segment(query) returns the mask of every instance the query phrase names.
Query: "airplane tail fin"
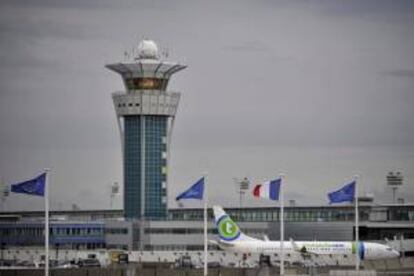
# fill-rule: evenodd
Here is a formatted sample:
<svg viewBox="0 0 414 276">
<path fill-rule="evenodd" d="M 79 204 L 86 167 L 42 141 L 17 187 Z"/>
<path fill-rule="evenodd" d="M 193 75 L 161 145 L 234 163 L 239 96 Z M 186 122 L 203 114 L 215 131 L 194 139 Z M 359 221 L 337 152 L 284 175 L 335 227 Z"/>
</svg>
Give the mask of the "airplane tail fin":
<svg viewBox="0 0 414 276">
<path fill-rule="evenodd" d="M 235 241 L 250 241 L 257 240 L 253 238 L 246 235 L 241 232 L 238 226 L 223 209 L 221 206 L 213 206 L 215 221 L 219 236 L 221 242 L 227 243 L 231 243 Z"/>
</svg>

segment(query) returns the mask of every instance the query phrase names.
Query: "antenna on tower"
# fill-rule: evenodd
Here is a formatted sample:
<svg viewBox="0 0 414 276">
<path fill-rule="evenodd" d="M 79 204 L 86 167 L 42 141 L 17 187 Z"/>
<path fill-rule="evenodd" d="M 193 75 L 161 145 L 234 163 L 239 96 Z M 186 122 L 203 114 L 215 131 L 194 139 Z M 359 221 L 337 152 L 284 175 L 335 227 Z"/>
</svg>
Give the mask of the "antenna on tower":
<svg viewBox="0 0 414 276">
<path fill-rule="evenodd" d="M 169 52 L 168 47 L 163 47 L 161 53 L 161 57 L 166 60 L 167 60 L 169 56 Z"/>
<path fill-rule="evenodd" d="M 168 59 L 169 57 L 169 49 L 167 45 L 164 50 L 165 52 L 164 53 L 165 59 Z"/>
</svg>

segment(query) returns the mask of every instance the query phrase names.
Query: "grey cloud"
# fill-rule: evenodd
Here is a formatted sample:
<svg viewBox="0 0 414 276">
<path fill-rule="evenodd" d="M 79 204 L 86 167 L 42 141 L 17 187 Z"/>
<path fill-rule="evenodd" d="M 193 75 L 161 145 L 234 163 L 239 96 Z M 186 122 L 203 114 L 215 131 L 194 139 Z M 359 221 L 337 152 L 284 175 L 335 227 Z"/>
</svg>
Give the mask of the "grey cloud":
<svg viewBox="0 0 414 276">
<path fill-rule="evenodd" d="M 29 15 L 25 18 L 21 18 L 21 21 L 10 24 L 3 19 L 0 28 L 1 40 L 3 43 L 10 38 L 22 39 L 30 47 L 31 44 L 36 43 L 41 39 L 45 37 L 50 37 L 70 39 L 80 39 L 91 38 L 90 35 L 85 33 L 85 26 L 83 26 L 74 22 L 71 24 L 62 24 L 61 22 L 57 22 L 51 18 L 47 19 L 35 19 Z M 31 25 L 30 29 L 27 25 Z"/>
<path fill-rule="evenodd" d="M 148 1 L 101 2 L 97 1 L 42 1 L 12 2 L 1 3 L 0 16 L 0 126 L 0 176 L 8 182 L 26 177 L 46 166 L 54 166 L 54 198 L 65 207 L 74 201 L 85 208 L 106 206 L 105 187 L 113 181 L 122 181 L 120 142 L 110 93 L 123 88 L 120 77 L 102 67 L 107 63 L 120 61 L 124 49 L 130 49 L 142 34 L 171 49 L 170 59 L 183 61 L 190 66 L 170 81 L 171 90 L 183 91 L 173 135 L 170 198 L 206 168 L 210 168 L 213 200 L 222 201 L 228 196 L 233 203 L 237 202 L 231 178 L 248 174 L 256 180 L 272 177 L 280 170 L 287 171 L 292 184 L 286 194 L 308 203 L 324 202 L 323 192 L 359 169 L 379 194 L 386 188 L 382 184 L 385 171 L 395 167 L 402 168 L 408 183 L 412 182 L 414 131 L 414 102 L 412 73 L 414 38 L 406 35 L 413 27 L 412 4 L 401 1 L 391 1 L 395 4 L 354 1 L 307 1 L 263 1 L 211 2 L 171 1 L 167 3 Z M 315 187 L 315 194 L 301 194 L 302 189 L 310 185 Z M 14 202 L 13 209 L 24 206 L 23 200 Z M 406 195 L 413 195 L 412 187 L 407 186 Z M 397 18 L 399 24 L 388 24 Z"/>
<path fill-rule="evenodd" d="M 376 15 L 385 15 L 387 18 L 391 15 L 398 15 L 409 14 L 414 12 L 414 5 L 412 1 L 408 0 L 389 1 L 385 0 L 369 0 L 363 1 L 353 0 L 344 2 L 342 1 L 317 0 L 315 1 L 309 1 L 306 6 L 314 11 L 318 10 L 324 13 L 337 16 L 345 15 L 343 16 L 361 17 L 363 20 L 365 16 Z"/>
<path fill-rule="evenodd" d="M 390 70 L 381 72 L 381 74 L 388 76 L 396 77 L 401 78 L 406 78 L 410 79 L 414 78 L 414 69 L 393 69 L 395 70 Z"/>
<path fill-rule="evenodd" d="M 5 0 L 1 2 L 3 6 L 22 7 L 30 9 L 31 8 L 74 8 L 74 7 L 79 8 L 96 8 L 107 3 L 112 1 L 83 1 L 79 0 L 69 1 L 59 0 L 55 1 L 51 0 L 43 0 L 37 1 L 31 0 L 15 1 L 9 0 Z"/>
<path fill-rule="evenodd" d="M 136 1 L 124 0 L 120 0 L 115 2 L 110 0 L 93 0 L 89 1 L 77 0 L 68 1 L 62 0 L 25 0 L 19 1 L 7 0 L 3 0 L 2 5 L 6 7 L 21 7 L 29 9 L 50 9 L 83 10 L 123 10 L 131 8 L 136 8 L 138 3 L 141 10 L 154 10 L 158 11 L 163 10 L 173 10 L 178 2 L 172 3 L 159 0 L 153 1 L 148 1 L 142 0 Z"/>
<path fill-rule="evenodd" d="M 251 52 L 270 52 L 271 49 L 262 43 L 258 41 L 246 41 L 240 44 L 236 44 L 228 46 L 223 47 L 224 50 L 228 51 L 232 51 Z"/>
</svg>

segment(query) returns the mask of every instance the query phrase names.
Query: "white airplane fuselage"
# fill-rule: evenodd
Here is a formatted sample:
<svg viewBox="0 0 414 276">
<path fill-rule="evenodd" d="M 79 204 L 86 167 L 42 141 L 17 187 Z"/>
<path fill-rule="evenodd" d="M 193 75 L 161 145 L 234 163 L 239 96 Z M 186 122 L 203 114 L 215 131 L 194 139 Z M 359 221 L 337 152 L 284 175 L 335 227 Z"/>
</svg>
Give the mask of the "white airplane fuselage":
<svg viewBox="0 0 414 276">
<path fill-rule="evenodd" d="M 304 259 L 308 258 L 324 256 L 344 258 L 352 256 L 359 256 L 360 260 L 368 260 L 395 258 L 399 257 L 399 252 L 386 245 L 378 243 L 362 242 L 354 243 L 356 242 L 332 241 L 295 241 L 291 240 L 283 242 L 283 253 L 284 259 L 288 259 L 293 256 L 299 256 Z M 243 233 L 236 224 L 226 213 L 220 206 L 213 206 L 214 215 L 217 229 L 218 229 L 219 240 L 213 242 L 225 250 L 244 253 L 256 253 L 266 255 L 271 255 L 280 260 L 282 250 L 280 241 L 271 241 L 266 238 L 263 240 L 248 236 Z"/>
<path fill-rule="evenodd" d="M 361 259 L 369 260 L 395 258 L 399 257 L 398 251 L 392 249 L 388 246 L 376 243 L 364 242 L 360 242 L 357 250 L 354 242 L 332 241 L 284 241 L 284 255 L 288 257 L 293 254 L 305 254 L 318 256 L 327 255 L 332 257 L 336 255 L 345 256 L 349 256 L 358 253 Z M 249 253 L 257 253 L 267 255 L 281 253 L 281 243 L 278 241 L 269 241 L 256 240 L 252 241 L 236 241 L 231 243 L 219 242 L 219 245 L 222 249 L 234 252 Z"/>
</svg>

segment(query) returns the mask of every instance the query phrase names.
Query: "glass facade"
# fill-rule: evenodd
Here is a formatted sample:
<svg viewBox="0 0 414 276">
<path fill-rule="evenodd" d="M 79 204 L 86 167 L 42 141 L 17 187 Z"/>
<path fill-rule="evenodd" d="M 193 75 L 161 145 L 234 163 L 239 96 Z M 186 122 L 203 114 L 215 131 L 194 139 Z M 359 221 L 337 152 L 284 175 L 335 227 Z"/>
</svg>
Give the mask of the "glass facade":
<svg viewBox="0 0 414 276">
<path fill-rule="evenodd" d="M 167 122 L 168 118 L 164 116 L 145 116 L 145 143 L 146 147 L 145 152 L 145 173 L 146 171 L 145 179 L 146 183 L 145 198 L 145 217 L 151 219 L 165 219 L 167 215 L 166 189 L 167 171 L 167 162 L 166 158 L 167 146 L 167 142 L 166 138 L 167 134 Z"/>
<path fill-rule="evenodd" d="M 312 222 L 335 221 L 354 221 L 354 209 L 353 205 L 348 207 L 285 207 L 285 222 Z M 271 208 L 262 207 L 258 208 L 227 208 L 226 210 L 229 215 L 234 219 L 241 222 L 275 222 L 279 221 L 279 208 Z M 203 220 L 203 209 L 170 209 L 168 220 Z M 370 207 L 364 206 L 360 206 L 359 211 L 361 221 L 368 221 L 369 217 Z M 213 213 L 211 208 L 208 213 L 210 219 L 213 219 Z"/>
<path fill-rule="evenodd" d="M 56 247 L 72 249 L 82 249 L 105 248 L 105 239 L 104 232 L 105 228 L 104 224 L 85 223 L 71 224 L 73 223 L 63 224 L 57 224 L 51 223 L 49 231 L 50 235 L 50 245 Z M 44 224 L 29 222 L 27 223 L 6 223 L 0 224 L 0 243 L 10 246 L 40 246 L 44 245 Z"/>
<path fill-rule="evenodd" d="M 125 127 L 124 180 L 125 181 L 124 202 L 125 217 L 131 219 L 139 219 L 141 216 L 141 189 L 144 188 L 145 194 L 145 218 L 152 220 L 166 219 L 167 213 L 166 190 L 167 170 L 167 162 L 166 157 L 167 146 L 166 142 L 168 117 L 164 116 L 128 116 L 124 117 Z M 144 166 L 145 175 L 142 178 L 142 166 Z M 144 179 L 145 183 L 141 183 Z"/>
<path fill-rule="evenodd" d="M 125 137 L 124 164 L 124 210 L 126 218 L 139 218 L 141 213 L 141 120 L 140 116 L 129 116 L 124 118 Z"/>
</svg>

